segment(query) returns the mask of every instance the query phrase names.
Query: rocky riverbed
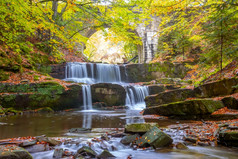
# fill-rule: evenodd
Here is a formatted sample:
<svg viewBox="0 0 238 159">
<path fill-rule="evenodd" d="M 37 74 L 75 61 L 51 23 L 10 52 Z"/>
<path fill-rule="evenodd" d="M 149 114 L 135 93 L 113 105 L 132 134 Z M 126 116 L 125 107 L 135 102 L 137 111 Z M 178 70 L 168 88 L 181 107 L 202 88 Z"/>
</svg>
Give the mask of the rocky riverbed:
<svg viewBox="0 0 238 159">
<path fill-rule="evenodd" d="M 237 120 L 230 120 L 228 125 L 226 121 L 193 121 L 169 120 L 165 117 L 157 116 L 141 116 L 138 111 L 100 111 L 88 113 L 77 112 L 72 112 L 49 114 L 35 114 L 20 116 L 10 116 L 1 118 L 0 123 L 6 123 L 1 125 L 1 138 L 17 136 L 24 136 L 24 124 L 21 120 L 29 123 L 34 129 L 38 129 L 38 131 L 25 132 L 25 137 L 2 139 L 0 143 L 1 158 L 12 156 L 20 158 L 34 158 L 38 159 L 59 158 L 150 158 L 156 158 L 160 157 L 165 158 L 189 158 L 193 157 L 198 158 L 234 158 L 238 156 L 235 148 L 232 148 L 237 141 L 236 136 L 237 128 L 238 124 Z M 6 135 L 8 130 L 15 133 Z M 40 133 L 45 133 L 46 135 L 34 136 Z M 21 133 L 16 131 L 16 129 L 23 129 Z M 41 123 L 44 119 L 46 122 Z M 48 121 L 52 121 L 50 125 Z M 53 136 L 61 136 L 59 137 L 51 137 Z M 229 146 L 229 148 L 223 146 Z"/>
</svg>

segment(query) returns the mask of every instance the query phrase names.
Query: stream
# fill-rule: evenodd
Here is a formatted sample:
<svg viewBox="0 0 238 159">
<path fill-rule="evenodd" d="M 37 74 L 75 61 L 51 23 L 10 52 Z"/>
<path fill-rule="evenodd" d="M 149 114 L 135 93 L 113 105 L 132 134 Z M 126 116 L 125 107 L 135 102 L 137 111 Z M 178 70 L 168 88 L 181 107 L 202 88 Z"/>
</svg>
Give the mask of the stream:
<svg viewBox="0 0 238 159">
<path fill-rule="evenodd" d="M 8 116 L 0 119 L 0 139 L 24 136 L 34 136 L 45 135 L 51 137 L 56 137 L 54 136 L 69 138 L 76 141 L 80 141 L 80 144 L 64 144 L 60 146 L 56 146 L 56 148 L 63 148 L 75 152 L 81 147 L 85 145 L 95 137 L 100 137 L 101 133 L 93 132 L 94 129 L 99 128 L 123 128 L 125 124 L 151 121 L 159 123 L 160 127 L 165 127 L 172 124 L 181 123 L 188 123 L 193 121 L 181 121 L 164 119 L 158 120 L 160 119 L 144 119 L 137 110 L 121 110 L 119 111 L 91 111 L 85 112 L 79 111 L 54 113 L 50 114 L 33 114 L 13 116 Z M 179 150 L 175 148 L 166 148 L 154 150 L 153 149 L 145 150 L 140 149 L 134 150 L 131 148 L 120 143 L 120 138 L 112 137 L 110 141 L 104 141 L 105 145 L 116 158 L 125 159 L 130 155 L 134 158 L 142 159 L 146 158 L 150 159 L 161 158 L 177 158 L 186 159 L 195 158 L 193 159 L 202 158 L 211 159 L 215 158 L 224 159 L 228 158 L 235 159 L 238 155 L 237 149 L 224 147 L 214 147 L 188 146 L 189 150 Z M 54 150 L 49 151 L 32 153 L 33 159 L 48 159 L 52 158 Z M 81 133 L 77 134 L 69 133 L 68 130 L 72 128 L 92 128 L 92 133 Z M 93 146 L 94 150 L 99 153 L 103 151 L 101 146 L 96 142 Z M 178 141 L 179 140 L 177 132 L 167 132 L 173 137 L 174 141 Z M 117 147 L 117 150 L 111 150 L 111 146 Z"/>
</svg>

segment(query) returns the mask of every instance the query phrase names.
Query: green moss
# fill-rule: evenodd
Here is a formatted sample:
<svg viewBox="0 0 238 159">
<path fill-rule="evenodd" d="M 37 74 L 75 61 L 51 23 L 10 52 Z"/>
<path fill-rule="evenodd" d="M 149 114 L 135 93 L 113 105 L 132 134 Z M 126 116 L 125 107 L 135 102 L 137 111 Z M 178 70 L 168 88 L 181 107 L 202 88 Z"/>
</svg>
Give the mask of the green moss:
<svg viewBox="0 0 238 159">
<path fill-rule="evenodd" d="M 13 109 L 15 108 L 10 107 L 11 108 L 7 108 L 3 111 L 5 111 L 5 113 L 11 113 L 18 114 L 23 112 L 21 111 Z"/>
<path fill-rule="evenodd" d="M 9 79 L 10 75 L 9 73 L 5 72 L 2 70 L 0 70 L 0 81 L 5 81 Z"/>
<path fill-rule="evenodd" d="M 53 113 L 54 111 L 52 108 L 48 107 L 43 107 L 45 108 L 40 108 L 36 110 L 35 111 L 39 113 Z"/>
<path fill-rule="evenodd" d="M 34 75 L 34 81 L 38 81 L 40 78 L 40 76 L 36 75 Z"/>
</svg>

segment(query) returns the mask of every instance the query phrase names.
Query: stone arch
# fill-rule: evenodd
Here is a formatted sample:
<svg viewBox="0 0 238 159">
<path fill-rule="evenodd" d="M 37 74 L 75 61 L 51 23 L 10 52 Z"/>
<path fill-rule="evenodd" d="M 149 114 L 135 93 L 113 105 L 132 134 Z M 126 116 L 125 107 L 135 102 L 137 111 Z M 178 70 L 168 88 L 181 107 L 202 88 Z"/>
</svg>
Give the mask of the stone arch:
<svg viewBox="0 0 238 159">
<path fill-rule="evenodd" d="M 138 43 L 137 47 L 138 57 L 138 61 L 139 63 L 143 63 L 144 56 L 143 55 L 143 45 L 139 45 Z M 95 33 L 98 31 L 100 31 L 94 28 L 90 28 L 85 32 L 84 36 L 88 38 L 89 38 Z M 132 30 L 134 31 L 130 31 L 136 34 L 137 36 L 141 38 L 138 32 L 136 31 L 138 30 Z M 86 45 L 85 43 L 81 44 L 83 45 L 82 48 L 82 52 L 86 49 Z M 111 28 L 109 27 L 104 27 L 107 28 Z M 141 42 L 143 43 L 142 39 Z"/>
</svg>

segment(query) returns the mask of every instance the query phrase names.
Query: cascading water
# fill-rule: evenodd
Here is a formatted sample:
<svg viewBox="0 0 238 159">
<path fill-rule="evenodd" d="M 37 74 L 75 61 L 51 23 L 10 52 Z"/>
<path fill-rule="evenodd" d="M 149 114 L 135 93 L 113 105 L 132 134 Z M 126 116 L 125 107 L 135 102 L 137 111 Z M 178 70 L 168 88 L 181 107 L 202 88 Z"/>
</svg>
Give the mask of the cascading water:
<svg viewBox="0 0 238 159">
<path fill-rule="evenodd" d="M 144 102 L 145 97 L 149 95 L 149 91 L 147 86 L 134 85 L 136 86 L 128 85 L 130 86 L 125 86 L 126 92 L 127 92 L 126 97 L 126 106 L 127 106 L 131 109 L 141 109 L 145 108 L 145 100 Z"/>
<path fill-rule="evenodd" d="M 84 111 L 85 110 L 92 110 L 92 101 L 91 90 L 91 86 L 89 85 L 82 85 L 83 100 Z"/>
<path fill-rule="evenodd" d="M 85 63 L 71 62 L 72 63 L 67 63 L 66 70 L 65 75 L 66 73 L 66 81 L 72 81 L 80 83 L 84 83 L 88 85 L 83 85 L 83 95 L 84 109 L 87 110 L 92 109 L 92 104 L 91 91 L 90 84 L 101 83 L 115 83 L 123 86 L 126 90 L 126 106 L 128 106 L 130 110 L 131 109 L 143 109 L 145 106 L 144 98 L 149 95 L 148 87 L 146 86 L 134 85 L 130 85 L 124 82 L 123 83 L 121 77 L 120 66 L 118 65 L 109 64 L 89 63 L 90 64 Z M 127 73 L 125 67 L 125 76 L 127 79 Z"/>
</svg>

